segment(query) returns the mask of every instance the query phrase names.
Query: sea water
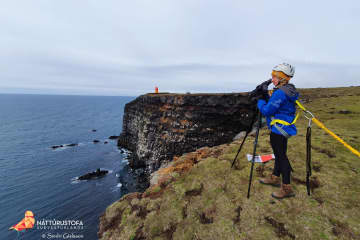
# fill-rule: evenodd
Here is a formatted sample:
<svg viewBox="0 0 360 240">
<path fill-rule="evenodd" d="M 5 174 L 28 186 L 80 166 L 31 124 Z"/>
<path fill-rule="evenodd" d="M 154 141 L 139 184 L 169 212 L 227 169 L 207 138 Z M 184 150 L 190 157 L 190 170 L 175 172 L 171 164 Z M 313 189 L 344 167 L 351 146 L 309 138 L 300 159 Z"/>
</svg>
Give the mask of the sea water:
<svg viewBox="0 0 360 240">
<path fill-rule="evenodd" d="M 116 141 L 107 139 L 112 135 L 119 135 L 122 127 L 122 120 L 125 104 L 135 97 L 66 96 L 50 95 L 0 94 L 0 239 L 26 239 L 30 240 L 49 239 L 84 239 L 88 240 L 97 239 L 99 218 L 110 204 L 121 198 L 124 194 L 138 190 L 135 179 L 128 166 L 126 155 L 116 146 Z M 32 229 L 19 233 L 7 229 L 23 219 L 26 210 L 32 211 L 35 216 L 35 224 Z M 106 176 L 95 180 L 79 181 L 77 177 L 97 169 L 110 171 Z M 77 146 L 52 149 L 53 145 L 63 145 L 77 143 Z M 94 144 L 95 139 L 101 142 Z"/>
</svg>

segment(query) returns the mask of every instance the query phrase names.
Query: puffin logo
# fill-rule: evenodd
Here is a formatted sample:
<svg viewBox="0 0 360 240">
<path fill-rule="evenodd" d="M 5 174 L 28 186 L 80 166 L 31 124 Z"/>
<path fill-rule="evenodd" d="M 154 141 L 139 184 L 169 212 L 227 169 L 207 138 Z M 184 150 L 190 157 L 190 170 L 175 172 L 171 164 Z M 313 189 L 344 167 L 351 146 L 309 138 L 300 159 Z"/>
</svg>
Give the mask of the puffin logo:
<svg viewBox="0 0 360 240">
<path fill-rule="evenodd" d="M 18 232 L 19 235 L 19 232 L 23 232 L 29 229 L 33 228 L 34 224 L 35 224 L 35 220 L 33 212 L 28 210 L 28 211 L 25 212 L 25 217 L 18 223 L 9 228 L 9 230 L 14 230 Z"/>
</svg>

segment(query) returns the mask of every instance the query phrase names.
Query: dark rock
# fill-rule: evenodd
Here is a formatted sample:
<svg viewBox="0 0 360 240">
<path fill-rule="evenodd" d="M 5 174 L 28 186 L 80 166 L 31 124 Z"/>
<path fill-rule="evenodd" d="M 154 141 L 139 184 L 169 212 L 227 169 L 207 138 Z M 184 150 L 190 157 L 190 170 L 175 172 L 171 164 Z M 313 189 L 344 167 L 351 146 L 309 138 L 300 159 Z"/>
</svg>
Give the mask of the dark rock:
<svg viewBox="0 0 360 240">
<path fill-rule="evenodd" d="M 65 146 L 73 147 L 74 146 L 78 146 L 78 144 L 76 143 L 71 143 L 73 144 L 68 144 Z"/>
<path fill-rule="evenodd" d="M 213 146 L 231 142 L 236 134 L 247 129 L 251 121 L 254 112 L 255 106 L 249 102 L 248 98 L 246 93 L 231 93 L 229 94 L 160 94 L 162 95 L 149 94 L 143 95 L 128 103 L 125 107 L 123 121 L 123 130 L 118 139 L 118 146 L 129 150 L 133 152 L 132 156 L 129 160 L 129 166 L 133 168 L 141 168 L 145 167 L 150 172 L 157 170 L 162 164 L 172 160 L 174 156 L 193 151 L 204 146 L 212 147 Z"/>
<path fill-rule="evenodd" d="M 108 142 L 106 141 L 104 141 L 104 144 L 108 144 Z"/>
<path fill-rule="evenodd" d="M 50 148 L 54 149 L 61 148 L 65 146 L 63 145 L 55 145 Z"/>
<path fill-rule="evenodd" d="M 95 139 L 94 141 L 93 139 L 93 143 L 99 143 L 100 141 Z"/>
<path fill-rule="evenodd" d="M 108 172 L 107 170 L 100 170 L 100 169 L 99 167 L 96 171 L 88 173 L 79 177 L 78 176 L 78 180 L 89 180 L 95 178 L 97 178 L 105 176 Z"/>
<path fill-rule="evenodd" d="M 347 110 L 340 110 L 339 113 L 342 114 L 348 114 L 353 113 L 351 111 Z"/>
<path fill-rule="evenodd" d="M 98 130 L 94 129 L 93 128 L 92 132 L 96 132 Z"/>
<path fill-rule="evenodd" d="M 114 140 L 119 138 L 119 136 L 110 136 L 109 138 L 110 140 Z"/>
</svg>

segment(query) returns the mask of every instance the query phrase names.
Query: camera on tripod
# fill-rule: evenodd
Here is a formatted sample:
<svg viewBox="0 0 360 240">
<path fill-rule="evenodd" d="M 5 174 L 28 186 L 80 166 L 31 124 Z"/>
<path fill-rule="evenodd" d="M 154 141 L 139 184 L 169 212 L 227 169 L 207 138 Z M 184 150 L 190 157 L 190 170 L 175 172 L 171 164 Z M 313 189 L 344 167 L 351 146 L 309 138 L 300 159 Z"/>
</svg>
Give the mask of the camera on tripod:
<svg viewBox="0 0 360 240">
<path fill-rule="evenodd" d="M 272 83 L 272 80 L 270 79 L 266 81 L 265 81 L 259 85 L 252 91 L 251 91 L 249 95 L 249 100 L 250 98 L 251 103 L 256 104 L 256 103 L 259 99 L 263 99 L 267 101 L 269 98 L 268 90 L 268 86 Z"/>
</svg>

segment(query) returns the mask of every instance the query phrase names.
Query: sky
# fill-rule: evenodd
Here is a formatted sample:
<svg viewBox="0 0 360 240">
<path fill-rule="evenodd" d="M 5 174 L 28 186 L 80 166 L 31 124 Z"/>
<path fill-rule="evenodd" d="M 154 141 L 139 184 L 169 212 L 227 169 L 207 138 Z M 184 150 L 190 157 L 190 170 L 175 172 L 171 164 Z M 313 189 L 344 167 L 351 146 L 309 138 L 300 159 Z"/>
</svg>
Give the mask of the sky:
<svg viewBox="0 0 360 240">
<path fill-rule="evenodd" d="M 360 86 L 360 1 L 356 0 L 299 1 L 269 0 L 258 1 L 222 0 L 134 0 L 130 1 L 112 0 L 17 0 L 3 2 L 0 11 L 0 93 L 9 93 L 100 95 L 110 95 L 135 96 L 153 91 L 157 85 L 160 92 L 192 93 L 239 92 L 250 91 L 262 82 L 270 78 L 272 68 L 279 63 L 287 62 L 295 66 L 295 77 L 290 81 L 300 88 L 354 86 Z"/>
</svg>

